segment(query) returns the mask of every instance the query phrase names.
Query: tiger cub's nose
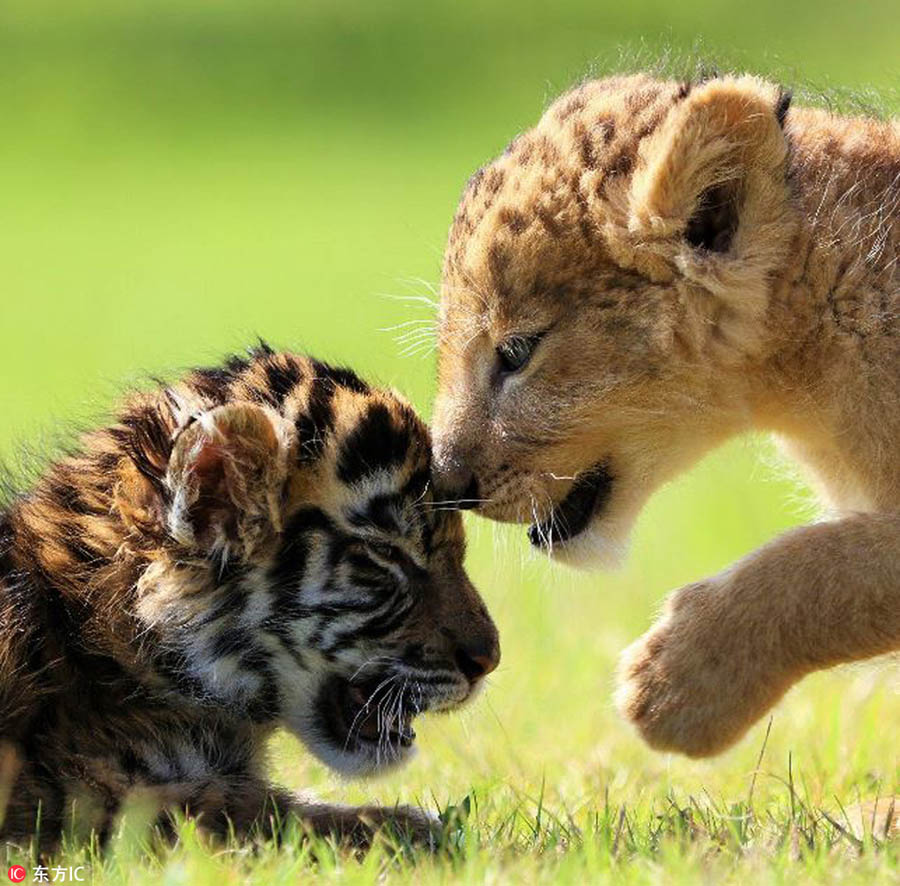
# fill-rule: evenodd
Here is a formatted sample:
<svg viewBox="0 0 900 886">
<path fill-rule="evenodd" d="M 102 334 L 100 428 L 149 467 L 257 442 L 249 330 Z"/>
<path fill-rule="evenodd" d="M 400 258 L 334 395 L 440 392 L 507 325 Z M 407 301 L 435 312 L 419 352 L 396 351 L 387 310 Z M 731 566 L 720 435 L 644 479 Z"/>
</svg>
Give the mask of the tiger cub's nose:
<svg viewBox="0 0 900 886">
<path fill-rule="evenodd" d="M 474 683 L 496 669 L 500 660 L 500 652 L 499 645 L 494 638 L 478 638 L 461 644 L 455 649 L 455 661 L 458 668 L 470 682 Z"/>
</svg>

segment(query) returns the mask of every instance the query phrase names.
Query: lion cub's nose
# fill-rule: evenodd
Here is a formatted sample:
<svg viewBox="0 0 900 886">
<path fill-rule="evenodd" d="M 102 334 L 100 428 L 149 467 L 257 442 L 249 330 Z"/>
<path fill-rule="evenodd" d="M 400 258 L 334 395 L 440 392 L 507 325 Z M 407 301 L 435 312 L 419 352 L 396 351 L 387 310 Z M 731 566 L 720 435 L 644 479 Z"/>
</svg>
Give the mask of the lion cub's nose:
<svg viewBox="0 0 900 886">
<path fill-rule="evenodd" d="M 441 500 L 455 503 L 461 509 L 475 508 L 478 504 L 479 486 L 473 470 L 469 467 L 470 461 L 465 452 L 455 445 L 442 445 L 438 444 L 435 451 L 434 464 L 435 486 L 437 495 Z"/>
<path fill-rule="evenodd" d="M 478 506 L 479 487 L 477 480 L 473 472 L 455 461 L 447 468 L 439 469 L 437 477 L 437 492 L 442 500 L 455 503 L 459 509 L 472 509 Z"/>
<path fill-rule="evenodd" d="M 462 489 L 461 493 L 455 497 L 456 505 L 461 509 L 469 509 L 476 508 L 479 503 L 479 487 L 476 477 L 470 473 L 466 484 Z"/>
</svg>

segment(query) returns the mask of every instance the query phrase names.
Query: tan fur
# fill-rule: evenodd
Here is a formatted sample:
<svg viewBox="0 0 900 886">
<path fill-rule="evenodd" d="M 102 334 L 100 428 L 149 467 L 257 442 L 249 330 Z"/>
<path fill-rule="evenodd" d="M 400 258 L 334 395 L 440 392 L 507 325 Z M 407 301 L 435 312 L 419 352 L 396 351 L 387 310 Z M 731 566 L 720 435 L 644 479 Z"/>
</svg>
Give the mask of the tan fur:
<svg viewBox="0 0 900 886">
<path fill-rule="evenodd" d="M 549 546 L 551 555 L 572 563 L 620 557 L 635 517 L 653 491 L 729 437 L 753 429 L 773 431 L 807 467 L 833 519 L 787 533 L 719 575 L 674 593 L 664 618 L 624 654 L 618 704 L 652 746 L 700 756 L 715 753 L 730 745 L 797 680 L 812 670 L 900 649 L 900 279 L 897 268 L 900 190 L 900 129 L 896 123 L 794 107 L 777 87 L 753 77 L 722 77 L 697 84 L 663 82 L 643 75 L 586 82 L 554 103 L 536 126 L 470 181 L 454 220 L 445 257 L 440 322 L 439 388 L 435 423 L 438 466 L 448 495 L 476 488 L 480 512 L 496 520 L 551 521 L 577 479 L 601 470 L 609 482 L 584 532 Z M 526 366 L 504 373 L 497 353 L 512 336 L 541 336 Z"/>
</svg>

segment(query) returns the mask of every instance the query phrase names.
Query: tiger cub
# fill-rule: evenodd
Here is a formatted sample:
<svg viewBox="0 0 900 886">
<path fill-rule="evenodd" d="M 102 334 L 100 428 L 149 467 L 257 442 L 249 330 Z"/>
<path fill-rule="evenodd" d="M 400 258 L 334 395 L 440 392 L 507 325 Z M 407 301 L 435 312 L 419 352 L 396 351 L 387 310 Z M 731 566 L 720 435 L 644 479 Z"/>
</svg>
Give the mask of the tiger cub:
<svg viewBox="0 0 900 886">
<path fill-rule="evenodd" d="M 8 841 L 33 836 L 39 818 L 41 839 L 58 837 L 73 803 L 103 838 L 125 799 L 135 790 L 156 798 L 160 811 L 177 806 L 213 832 L 244 831 L 295 816 L 313 832 L 364 845 L 385 824 L 427 841 L 434 833 L 433 819 L 414 808 L 352 808 L 307 804 L 264 780 L 262 748 L 275 727 L 287 727 L 324 763 L 344 774 L 364 774 L 402 763 L 414 748 L 413 717 L 422 712 L 452 709 L 469 699 L 499 660 L 498 632 L 463 568 L 464 538 L 460 514 L 433 504 L 429 431 L 406 402 L 394 393 L 372 388 L 350 371 L 260 345 L 247 359 L 233 358 L 220 367 L 195 370 L 178 383 L 131 397 L 113 425 L 85 436 L 81 450 L 52 465 L 33 490 L 10 501 L 0 515 L 0 740 L 17 762 L 0 836 Z"/>
</svg>

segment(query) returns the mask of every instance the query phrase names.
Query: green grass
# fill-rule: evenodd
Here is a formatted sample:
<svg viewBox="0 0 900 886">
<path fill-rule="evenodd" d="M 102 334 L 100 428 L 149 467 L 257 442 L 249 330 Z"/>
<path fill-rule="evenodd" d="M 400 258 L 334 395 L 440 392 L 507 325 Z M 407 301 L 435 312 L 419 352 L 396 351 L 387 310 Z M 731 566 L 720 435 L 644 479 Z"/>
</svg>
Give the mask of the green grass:
<svg viewBox="0 0 900 886">
<path fill-rule="evenodd" d="M 876 89 L 896 111 L 896 10 L 890 2 L 715 3 L 710 0 L 617 4 L 523 1 L 513 6 L 464 0 L 451 4 L 310 3 L 88 0 L 55 3 L 21 0 L 0 9 L 0 265 L 3 269 L 0 456 L 13 460 L 22 441 L 40 445 L 69 425 L 103 414 L 119 389 L 145 376 L 216 358 L 261 334 L 281 346 L 304 348 L 403 389 L 427 413 L 433 393 L 433 355 L 403 357 L 388 328 L 428 313 L 383 295 L 428 295 L 456 199 L 468 174 L 536 118 L 548 98 L 595 64 L 601 68 L 625 53 L 703 45 L 709 53 L 798 82 Z M 205 847 L 188 824 L 176 849 L 147 854 L 127 829 L 102 858 L 71 847 L 65 865 L 89 859 L 97 883 L 374 882 L 774 882 L 898 882 L 898 844 L 857 843 L 842 809 L 899 790 L 897 666 L 884 663 L 815 675 L 789 694 L 776 711 L 760 765 L 766 722 L 722 758 L 700 763 L 652 753 L 623 725 L 610 704 L 617 654 L 648 625 L 667 591 L 716 570 L 810 514 L 808 493 L 776 461 L 767 440 L 741 440 L 722 450 L 655 498 L 639 523 L 628 565 L 619 573 L 583 575 L 556 568 L 529 553 L 523 532 L 470 519 L 470 573 L 489 603 L 503 635 L 503 662 L 482 699 L 462 714 L 423 722 L 418 759 L 401 772 L 369 783 L 342 783 L 309 759 L 295 739 L 280 735 L 271 750 L 274 776 L 332 801 L 420 802 L 442 808 L 469 800 L 471 810 L 452 858 L 402 857 L 379 850 L 362 863 L 289 838 L 285 847 Z"/>
</svg>

